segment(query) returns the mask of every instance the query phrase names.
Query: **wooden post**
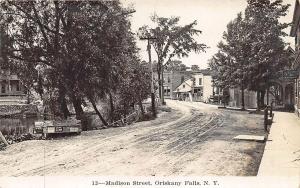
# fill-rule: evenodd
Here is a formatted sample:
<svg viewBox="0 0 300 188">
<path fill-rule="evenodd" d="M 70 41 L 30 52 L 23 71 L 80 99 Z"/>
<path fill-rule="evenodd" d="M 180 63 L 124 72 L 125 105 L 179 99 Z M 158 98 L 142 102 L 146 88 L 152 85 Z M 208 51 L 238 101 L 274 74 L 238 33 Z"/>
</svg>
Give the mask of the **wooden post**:
<svg viewBox="0 0 300 188">
<path fill-rule="evenodd" d="M 269 105 L 269 88 L 268 86 L 267 93 L 267 105 Z M 272 104 L 271 105 L 272 107 Z"/>
<path fill-rule="evenodd" d="M 267 106 L 264 110 L 264 129 L 266 133 L 268 130 L 268 108 Z"/>
<path fill-rule="evenodd" d="M 273 117 L 273 101 L 271 102 L 270 111 L 270 117 Z"/>
<path fill-rule="evenodd" d="M 2 133 L 0 130 L 0 138 L 5 145 L 8 146 L 9 145 Z"/>
</svg>

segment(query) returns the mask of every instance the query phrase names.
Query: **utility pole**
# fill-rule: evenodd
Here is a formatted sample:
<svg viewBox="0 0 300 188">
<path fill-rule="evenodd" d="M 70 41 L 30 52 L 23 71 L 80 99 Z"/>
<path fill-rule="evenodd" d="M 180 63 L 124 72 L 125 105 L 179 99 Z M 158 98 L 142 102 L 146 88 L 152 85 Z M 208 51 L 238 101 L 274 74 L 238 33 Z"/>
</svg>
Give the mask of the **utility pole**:
<svg viewBox="0 0 300 188">
<path fill-rule="evenodd" d="M 153 69 L 151 57 L 151 49 L 150 40 L 154 40 L 158 38 L 152 37 L 140 37 L 140 40 L 147 40 L 147 48 L 149 60 L 151 72 L 151 104 L 152 116 L 155 117 L 156 117 L 155 99 L 154 88 L 154 82 L 153 84 L 154 80 Z"/>
</svg>

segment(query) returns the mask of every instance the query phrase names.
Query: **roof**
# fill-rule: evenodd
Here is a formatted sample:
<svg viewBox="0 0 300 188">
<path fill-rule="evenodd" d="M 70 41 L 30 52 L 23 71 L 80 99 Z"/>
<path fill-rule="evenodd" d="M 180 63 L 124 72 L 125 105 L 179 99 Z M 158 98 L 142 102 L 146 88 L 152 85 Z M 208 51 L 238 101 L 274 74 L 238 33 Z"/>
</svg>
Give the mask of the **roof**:
<svg viewBox="0 0 300 188">
<path fill-rule="evenodd" d="M 193 78 L 190 78 L 186 80 L 182 83 L 176 88 L 175 89 L 173 92 L 177 93 L 176 92 L 182 93 L 189 92 L 192 90 L 192 86 L 191 86 L 193 82 L 192 79 Z M 183 85 L 185 85 L 188 87 L 183 87 Z"/>
<path fill-rule="evenodd" d="M 187 74 L 194 74 L 201 73 L 205 75 L 211 75 L 212 71 L 213 70 L 207 69 L 200 69 L 202 70 L 192 71 L 172 71 L 174 74 L 174 72 L 178 73 Z M 166 71 L 163 73 L 171 73 L 171 71 Z"/>
<path fill-rule="evenodd" d="M 211 75 L 212 74 L 212 70 L 210 69 L 202 69 L 200 70 L 191 72 L 194 74 L 201 73 L 204 75 Z"/>
<path fill-rule="evenodd" d="M 285 49 L 292 54 L 296 53 L 295 52 L 295 50 L 290 46 L 289 46 Z"/>
<path fill-rule="evenodd" d="M 299 4 L 299 0 L 296 0 L 295 3 L 293 18 L 291 29 L 290 34 L 290 36 L 295 37 L 296 35 L 297 29 L 299 24 L 300 14 Z"/>
</svg>

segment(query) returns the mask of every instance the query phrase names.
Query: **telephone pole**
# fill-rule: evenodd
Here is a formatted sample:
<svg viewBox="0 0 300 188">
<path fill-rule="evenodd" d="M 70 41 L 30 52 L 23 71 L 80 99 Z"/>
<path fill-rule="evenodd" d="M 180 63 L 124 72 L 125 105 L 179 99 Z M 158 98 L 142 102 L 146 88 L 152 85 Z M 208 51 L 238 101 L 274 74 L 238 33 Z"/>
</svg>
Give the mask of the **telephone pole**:
<svg viewBox="0 0 300 188">
<path fill-rule="evenodd" d="M 154 82 L 153 84 L 154 80 L 153 69 L 151 57 L 151 49 L 150 40 L 154 40 L 158 38 L 152 37 L 140 37 L 140 40 L 147 40 L 147 48 L 149 60 L 151 72 L 151 104 L 152 116 L 155 117 L 156 117 L 155 99 L 154 88 Z"/>
</svg>

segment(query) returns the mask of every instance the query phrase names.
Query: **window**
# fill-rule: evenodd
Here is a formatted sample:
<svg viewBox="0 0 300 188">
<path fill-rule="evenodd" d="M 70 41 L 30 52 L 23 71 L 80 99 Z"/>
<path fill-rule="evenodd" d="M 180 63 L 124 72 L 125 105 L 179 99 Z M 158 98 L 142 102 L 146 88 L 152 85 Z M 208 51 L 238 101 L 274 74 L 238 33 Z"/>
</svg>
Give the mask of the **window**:
<svg viewBox="0 0 300 188">
<path fill-rule="evenodd" d="M 171 81 L 169 77 L 168 78 L 168 83 L 172 82 Z"/>
<path fill-rule="evenodd" d="M 185 85 L 183 85 L 183 88 L 185 88 Z"/>
<path fill-rule="evenodd" d="M 170 88 L 168 87 L 164 87 L 164 95 L 170 95 Z"/>
<path fill-rule="evenodd" d="M 1 87 L 1 93 L 5 93 L 5 84 L 2 84 Z"/>
<path fill-rule="evenodd" d="M 202 78 L 199 78 L 199 85 L 202 85 Z"/>
<path fill-rule="evenodd" d="M 194 93 L 198 96 L 202 97 L 203 95 L 203 89 L 201 88 L 196 88 L 195 90 L 194 88 Z"/>
<path fill-rule="evenodd" d="M 20 91 L 20 87 L 19 82 L 17 82 L 16 89 L 16 91 Z"/>
</svg>

